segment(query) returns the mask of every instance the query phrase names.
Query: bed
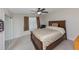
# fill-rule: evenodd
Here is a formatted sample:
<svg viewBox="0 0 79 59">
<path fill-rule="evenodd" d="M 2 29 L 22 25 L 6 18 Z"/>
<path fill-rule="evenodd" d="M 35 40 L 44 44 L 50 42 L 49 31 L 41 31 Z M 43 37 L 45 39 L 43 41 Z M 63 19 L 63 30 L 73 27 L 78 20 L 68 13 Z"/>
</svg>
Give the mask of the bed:
<svg viewBox="0 0 79 59">
<path fill-rule="evenodd" d="M 65 21 L 49 21 L 49 26 L 51 26 L 52 28 L 52 24 L 53 24 L 59 27 L 64 29 L 65 31 L 62 36 L 58 30 L 54 30 L 50 29 L 50 30 L 47 28 L 39 29 L 32 32 L 31 33 L 31 39 L 34 45 L 37 50 L 49 50 L 53 49 L 64 40 L 68 39 L 67 38 L 66 34 L 66 30 Z M 51 27 L 49 27 L 49 28 L 50 28 Z M 61 31 L 61 30 L 60 29 L 60 31 Z M 55 39 L 55 40 L 54 41 L 54 39 Z"/>
</svg>

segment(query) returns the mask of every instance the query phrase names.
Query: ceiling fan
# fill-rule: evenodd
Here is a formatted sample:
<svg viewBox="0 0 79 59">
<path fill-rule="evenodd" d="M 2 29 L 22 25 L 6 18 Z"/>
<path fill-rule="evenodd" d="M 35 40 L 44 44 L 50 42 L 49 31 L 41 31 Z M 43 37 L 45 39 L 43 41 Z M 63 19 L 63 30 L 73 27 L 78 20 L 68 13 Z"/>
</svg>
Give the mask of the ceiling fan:
<svg viewBox="0 0 79 59">
<path fill-rule="evenodd" d="M 35 11 L 33 11 L 37 13 L 36 14 L 40 15 L 44 13 L 48 13 L 48 10 L 47 12 L 45 8 L 39 8 Z"/>
</svg>

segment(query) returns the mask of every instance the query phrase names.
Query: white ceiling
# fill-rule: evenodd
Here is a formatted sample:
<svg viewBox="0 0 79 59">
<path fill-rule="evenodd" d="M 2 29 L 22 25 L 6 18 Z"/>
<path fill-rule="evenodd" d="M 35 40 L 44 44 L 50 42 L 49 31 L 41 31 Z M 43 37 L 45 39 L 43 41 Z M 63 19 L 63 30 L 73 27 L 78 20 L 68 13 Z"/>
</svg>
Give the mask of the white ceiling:
<svg viewBox="0 0 79 59">
<path fill-rule="evenodd" d="M 28 16 L 28 14 L 32 15 L 36 13 L 34 12 L 38 9 L 36 8 L 7 8 L 8 12 L 9 11 L 13 14 L 27 14 Z M 48 11 L 48 13 L 52 12 L 56 10 L 56 8 L 46 8 L 46 11 Z"/>
</svg>

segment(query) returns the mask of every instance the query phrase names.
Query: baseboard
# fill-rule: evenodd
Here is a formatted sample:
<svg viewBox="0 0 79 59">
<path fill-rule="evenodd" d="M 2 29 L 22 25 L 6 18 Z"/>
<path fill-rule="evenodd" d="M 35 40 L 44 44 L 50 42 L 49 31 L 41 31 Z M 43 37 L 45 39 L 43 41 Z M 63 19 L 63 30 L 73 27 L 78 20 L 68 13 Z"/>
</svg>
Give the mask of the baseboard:
<svg viewBox="0 0 79 59">
<path fill-rule="evenodd" d="M 76 35 L 72 38 L 67 38 L 70 40 L 74 41 L 76 39 L 78 35 Z"/>
</svg>

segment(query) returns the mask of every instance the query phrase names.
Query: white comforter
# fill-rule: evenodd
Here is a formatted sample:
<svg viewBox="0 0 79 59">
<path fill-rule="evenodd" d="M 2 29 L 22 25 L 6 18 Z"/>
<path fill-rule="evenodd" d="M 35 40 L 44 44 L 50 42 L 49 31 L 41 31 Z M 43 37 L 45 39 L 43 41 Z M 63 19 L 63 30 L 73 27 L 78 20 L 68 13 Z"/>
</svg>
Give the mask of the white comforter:
<svg viewBox="0 0 79 59">
<path fill-rule="evenodd" d="M 33 34 L 43 43 L 43 49 L 47 49 L 45 48 L 50 45 L 50 44 L 58 39 L 64 35 L 65 31 L 63 28 L 57 27 L 46 27 L 48 28 L 38 29 L 34 31 L 33 30 Z"/>
</svg>

